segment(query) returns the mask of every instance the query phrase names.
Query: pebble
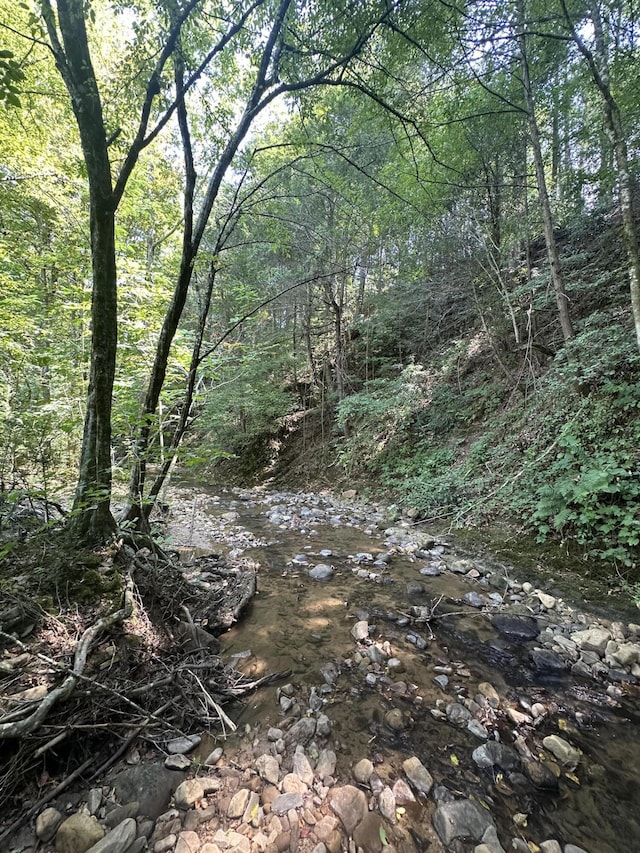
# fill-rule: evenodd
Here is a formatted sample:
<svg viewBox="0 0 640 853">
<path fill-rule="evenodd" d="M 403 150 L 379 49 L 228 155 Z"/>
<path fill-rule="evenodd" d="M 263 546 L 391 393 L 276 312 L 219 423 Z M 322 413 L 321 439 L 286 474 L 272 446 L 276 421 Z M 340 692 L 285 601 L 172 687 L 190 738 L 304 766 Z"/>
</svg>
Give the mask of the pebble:
<svg viewBox="0 0 640 853">
<path fill-rule="evenodd" d="M 564 739 L 556 735 L 551 735 L 543 738 L 543 745 L 545 749 L 552 753 L 557 760 L 565 767 L 571 769 L 575 769 L 580 760 L 581 752 Z"/>
<path fill-rule="evenodd" d="M 191 751 L 201 743 L 201 736 L 195 735 L 193 736 L 176 738 L 169 741 L 166 745 L 167 752 L 171 754 L 185 754 Z"/>
<path fill-rule="evenodd" d="M 355 781 L 363 785 L 368 785 L 371 776 L 374 770 L 373 764 L 368 758 L 363 758 L 354 765 L 352 772 Z"/>
</svg>

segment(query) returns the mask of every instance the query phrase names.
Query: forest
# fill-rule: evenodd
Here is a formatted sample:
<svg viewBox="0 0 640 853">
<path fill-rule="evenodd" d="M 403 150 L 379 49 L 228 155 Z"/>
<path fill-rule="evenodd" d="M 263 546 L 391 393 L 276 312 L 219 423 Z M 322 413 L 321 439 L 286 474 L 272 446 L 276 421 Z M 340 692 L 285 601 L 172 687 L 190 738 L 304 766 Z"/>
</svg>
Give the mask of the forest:
<svg viewBox="0 0 640 853">
<path fill-rule="evenodd" d="M 65 3 L 3 3 L 0 72 L 2 163 L 0 429 L 3 518 L 28 499 L 42 501 L 45 524 L 57 504 L 78 541 L 101 542 L 123 522 L 143 529 L 174 465 L 211 480 L 257 478 L 272 468 L 301 481 L 345 482 L 396 497 L 421 515 L 461 526 L 507 520 L 539 538 L 575 543 L 616 566 L 632 566 L 638 538 L 640 283 L 637 214 L 638 56 L 636 8 L 623 2 L 449 4 L 434 2 L 301 3 Z"/>
<path fill-rule="evenodd" d="M 576 588 L 590 574 L 634 612 L 640 604 L 640 188 L 640 28 L 637 3 L 614 0 L 0 0 L 0 680 L 0 741 L 8 745 L 0 775 L 0 805 L 14 822 L 0 827 L 0 846 L 77 778 L 106 772 L 141 737 L 155 746 L 167 730 L 183 738 L 213 724 L 236 728 L 221 706 L 290 674 L 219 657 L 220 636 L 239 620 L 257 593 L 257 567 L 231 539 L 228 555 L 206 552 L 185 569 L 172 551 L 167 518 L 194 529 L 209 524 L 189 489 L 233 489 L 250 508 L 262 489 L 288 489 L 286 501 L 262 513 L 282 531 L 316 517 L 344 527 L 350 511 L 368 532 L 388 527 L 388 561 L 445 560 L 451 534 L 507 535 L 537 569 L 550 553 L 572 561 Z M 547 647 L 531 652 L 533 670 L 604 679 L 607 695 L 594 703 L 619 708 L 640 676 L 639 625 L 591 622 L 566 609 L 561 596 L 450 555 L 448 563 L 425 565 L 423 576 L 450 571 L 485 584 L 481 595 L 458 590 L 398 611 L 396 624 L 420 629 L 406 638 L 414 650 L 428 648 L 447 598 L 490 614 L 509 599 L 522 608 L 496 630 L 526 643 L 547 623 Z M 475 851 L 502 851 L 492 822 L 489 842 L 480 787 L 462 801 L 484 828 L 448 836 L 447 799 L 437 803 L 434 820 L 403 835 L 403 800 L 389 810 L 366 776 L 377 809 L 373 838 L 348 849 L 407 851 L 429 849 L 463 850 L 462 837 L 483 843 Z M 424 730 L 441 717 L 480 737 L 507 719 L 533 739 L 559 709 L 535 693 L 513 706 L 484 680 L 475 699 L 434 706 Z M 400 738 L 420 712 L 416 684 L 389 681 L 394 656 L 358 610 L 354 613 L 357 654 L 339 665 L 366 673 L 366 685 L 413 700 L 412 711 L 385 706 L 368 730 Z M 562 721 L 545 754 L 521 751 L 520 760 L 538 795 L 577 788 L 583 753 L 561 738 L 575 735 Z M 570 821 L 527 825 L 523 799 L 511 823 L 501 823 L 492 795 L 519 792 L 505 764 L 487 795 L 502 838 L 518 829 L 512 849 L 561 851 L 557 838 L 585 840 Z M 300 754 L 305 719 L 318 726 L 334 682 L 327 675 L 321 693 L 294 678 L 276 696 L 285 718 L 280 763 Z M 305 850 L 321 812 L 296 837 L 295 805 L 282 813 L 285 839 L 251 850 Z M 415 755 L 402 765 L 415 790 L 426 798 L 434 781 Z M 279 594 L 293 620 L 313 584 L 308 577 Z M 471 673 L 442 646 L 437 685 Z M 134 835 L 117 850 L 144 850 L 140 813 L 112 825 Z M 361 544 L 353 572 L 382 586 L 387 564 L 377 573 L 361 567 L 375 557 Z M 256 787 L 236 815 L 253 839 Z M 38 839 L 67 852 L 58 821 L 52 833 L 37 822 Z M 335 799 L 347 836 L 370 827 L 373 811 L 350 824 Z M 184 813 L 225 784 L 206 776 L 212 787 L 180 802 Z M 437 771 L 446 782 L 464 749 L 459 744 Z M 118 730 L 118 749 L 103 757 L 106 730 Z M 636 829 L 630 810 L 620 812 L 627 843 Z M 500 760 L 474 750 L 476 765 L 497 769 Z M 329 783 L 323 797 L 357 796 Z M 80 850 L 98 850 L 105 827 Z M 566 702 L 576 726 L 589 717 Z M 633 785 L 611 786 L 622 803 Z M 237 500 L 221 518 L 238 520 Z M 427 594 L 414 580 L 406 596 Z M 308 566 L 304 552 L 286 566 Z M 274 770 L 264 761 L 255 782 Z"/>
</svg>

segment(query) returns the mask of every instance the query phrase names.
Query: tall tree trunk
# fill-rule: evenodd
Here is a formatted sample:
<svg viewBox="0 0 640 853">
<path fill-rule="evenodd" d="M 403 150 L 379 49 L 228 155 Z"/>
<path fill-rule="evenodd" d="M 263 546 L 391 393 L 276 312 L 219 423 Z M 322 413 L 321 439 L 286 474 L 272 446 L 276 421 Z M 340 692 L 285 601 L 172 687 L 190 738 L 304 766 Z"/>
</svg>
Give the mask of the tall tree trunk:
<svg viewBox="0 0 640 853">
<path fill-rule="evenodd" d="M 561 328 L 564 340 L 568 341 L 573 337 L 574 333 L 569 311 L 569 305 L 564 285 L 559 254 L 554 232 L 551 205 L 546 180 L 539 129 L 535 114 L 535 103 L 531 83 L 527 51 L 527 40 L 524 1 L 518 3 L 520 60 L 523 88 L 528 116 L 528 123 L 535 169 L 539 201 L 543 223 L 544 234 L 553 287 L 555 294 Z"/>
<path fill-rule="evenodd" d="M 631 304 L 637 344 L 640 350 L 640 253 L 637 227 L 633 212 L 633 181 L 629 167 L 627 143 L 619 107 L 611 91 L 608 56 L 600 11 L 596 0 L 589 2 L 589 15 L 593 24 L 595 53 L 591 50 L 575 28 L 564 0 L 562 4 L 565 17 L 577 47 L 585 59 L 594 82 L 599 92 L 603 107 L 605 128 L 613 149 L 617 169 L 619 200 L 621 211 L 624 239 L 627 256 Z"/>
<path fill-rule="evenodd" d="M 101 540 L 114 531 L 115 525 L 110 510 L 111 482 L 111 414 L 117 343 L 117 279 L 115 253 L 114 200 L 107 138 L 98 88 L 89 50 L 82 0 L 57 0 L 57 23 L 50 1 L 43 0 L 42 9 L 56 63 L 69 93 L 78 126 L 89 185 L 91 246 L 93 286 L 91 315 L 92 320 L 91 359 L 83 437 L 71 529 L 78 536 Z"/>
</svg>

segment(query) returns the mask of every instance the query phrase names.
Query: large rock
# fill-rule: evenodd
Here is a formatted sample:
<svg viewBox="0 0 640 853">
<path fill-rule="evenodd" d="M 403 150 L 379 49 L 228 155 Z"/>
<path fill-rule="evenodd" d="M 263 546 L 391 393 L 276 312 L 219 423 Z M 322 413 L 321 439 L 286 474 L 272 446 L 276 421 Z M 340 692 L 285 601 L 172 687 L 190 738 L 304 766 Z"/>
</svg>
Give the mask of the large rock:
<svg viewBox="0 0 640 853">
<path fill-rule="evenodd" d="M 578 646 L 582 650 L 595 652 L 600 656 L 604 655 L 607 644 L 611 638 L 611 632 L 602 628 L 591 628 L 586 630 L 574 632 L 570 637 Z"/>
<path fill-rule="evenodd" d="M 127 768 L 117 777 L 115 784 L 115 793 L 118 800 L 124 804 L 135 801 L 139 801 L 139 814 L 154 819 L 166 811 L 170 799 L 181 780 L 181 774 L 168 770 L 160 764 L 142 764 Z"/>
<path fill-rule="evenodd" d="M 137 831 L 136 821 L 132 818 L 128 818 L 120 823 L 99 841 L 91 847 L 87 853 L 125 853 L 130 847 L 136 839 Z"/>
<path fill-rule="evenodd" d="M 443 844 L 447 847 L 455 838 L 469 838 L 474 841 L 481 842 L 488 828 L 493 826 L 493 822 L 489 813 L 474 801 L 467 799 L 452 802 L 439 804 L 433 818 L 433 824 Z"/>
<path fill-rule="evenodd" d="M 500 634 L 516 641 L 522 642 L 535 639 L 539 633 L 539 629 L 537 621 L 532 617 L 507 614 L 497 614 L 492 617 L 491 622 Z"/>
<path fill-rule="evenodd" d="M 353 837 L 356 847 L 368 853 L 381 853 L 383 848 L 382 839 L 385 829 L 384 823 L 382 819 L 379 815 L 372 812 L 368 812 L 354 830 Z"/>
<path fill-rule="evenodd" d="M 417 790 L 424 795 L 428 795 L 433 785 L 433 779 L 431 775 L 418 758 L 414 756 L 404 761 L 403 766 L 404 771 L 410 781 Z"/>
<path fill-rule="evenodd" d="M 76 813 L 67 818 L 60 826 L 56 834 L 55 849 L 58 853 L 85 853 L 104 836 L 104 829 L 95 817 L 86 813 Z"/>
<path fill-rule="evenodd" d="M 46 842 L 50 841 L 63 820 L 63 815 L 56 809 L 52 807 L 48 807 L 39 815 L 36 821 L 36 834 L 39 840 Z"/>
<path fill-rule="evenodd" d="M 356 827 L 363 819 L 368 812 L 367 800 L 363 792 L 354 786 L 346 785 L 345 786 L 337 787 L 332 790 L 329 797 L 329 805 L 334 812 L 340 819 L 348 835 L 352 836 Z"/>
</svg>

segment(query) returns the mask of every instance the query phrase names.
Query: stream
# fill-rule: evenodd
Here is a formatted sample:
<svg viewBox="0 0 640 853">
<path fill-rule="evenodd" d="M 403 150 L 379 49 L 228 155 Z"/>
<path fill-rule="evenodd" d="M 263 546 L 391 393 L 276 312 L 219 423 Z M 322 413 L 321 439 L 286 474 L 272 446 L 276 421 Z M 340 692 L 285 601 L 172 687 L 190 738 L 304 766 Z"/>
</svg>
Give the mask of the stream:
<svg viewBox="0 0 640 853">
<path fill-rule="evenodd" d="M 582 850 L 592 853 L 616 853 L 640 850 L 640 718 L 636 651 L 640 628 L 631 621 L 590 617 L 571 604 L 519 580 L 515 570 L 460 550 L 449 537 L 432 536 L 408 519 L 388 520 L 383 509 L 323 495 L 191 487 L 187 484 L 172 488 L 168 547 L 179 551 L 182 561 L 213 552 L 257 568 L 258 592 L 241 622 L 221 637 L 223 655 L 245 674 L 256 677 L 290 669 L 289 682 L 311 702 L 320 701 L 333 724 L 332 738 L 338 761 L 335 777 L 350 780 L 354 763 L 369 757 L 380 775 L 396 772 L 408 756 L 417 756 L 434 778 L 431 801 L 463 796 L 489 808 L 505 850 Z M 286 709 L 287 696 L 267 686 L 228 712 L 238 725 L 238 736 L 226 740 L 226 753 L 257 727 L 278 726 Z M 493 743 L 502 750 L 500 761 L 485 758 Z M 606 652 L 592 650 L 599 637 L 592 629 L 601 631 Z M 451 850 L 475 850 L 456 841 Z"/>
</svg>

